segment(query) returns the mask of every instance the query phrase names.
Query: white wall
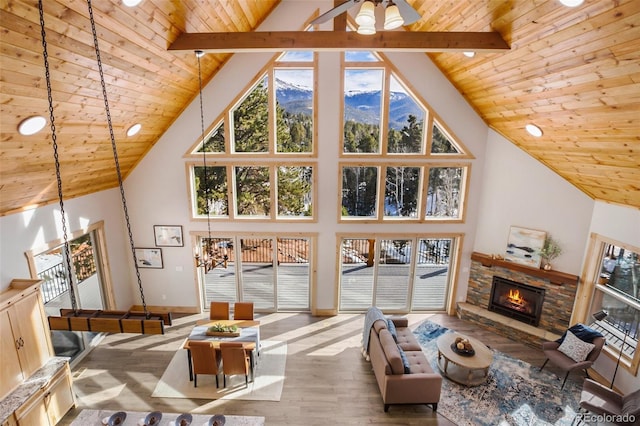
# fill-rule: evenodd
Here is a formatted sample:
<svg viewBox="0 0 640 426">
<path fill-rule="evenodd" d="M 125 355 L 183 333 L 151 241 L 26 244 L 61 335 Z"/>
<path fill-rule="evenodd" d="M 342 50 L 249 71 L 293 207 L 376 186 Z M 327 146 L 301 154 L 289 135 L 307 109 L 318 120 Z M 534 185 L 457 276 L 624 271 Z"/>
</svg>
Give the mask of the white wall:
<svg viewBox="0 0 640 426">
<path fill-rule="evenodd" d="M 128 237 L 126 233 L 119 189 L 111 189 L 86 196 L 63 201 L 67 220 L 68 235 L 87 228 L 91 225 L 100 221 L 104 221 L 107 247 L 117 309 L 128 309 L 132 303 L 139 303 L 137 284 L 132 286 L 129 272 L 132 266 Z M 0 289 L 6 289 L 13 278 L 30 278 L 25 251 L 42 251 L 45 244 L 63 238 L 59 203 L 56 203 L 36 209 L 0 217 Z"/>
<path fill-rule="evenodd" d="M 481 198 L 474 250 L 480 253 L 505 255 L 510 226 L 516 226 L 545 231 L 553 236 L 563 248 L 563 253 L 553 261 L 553 268 L 563 272 L 580 275 L 594 204 L 593 200 L 538 161 L 533 158 L 495 132 L 490 130 L 486 151 L 486 159 L 484 177 L 481 187 Z"/>
</svg>

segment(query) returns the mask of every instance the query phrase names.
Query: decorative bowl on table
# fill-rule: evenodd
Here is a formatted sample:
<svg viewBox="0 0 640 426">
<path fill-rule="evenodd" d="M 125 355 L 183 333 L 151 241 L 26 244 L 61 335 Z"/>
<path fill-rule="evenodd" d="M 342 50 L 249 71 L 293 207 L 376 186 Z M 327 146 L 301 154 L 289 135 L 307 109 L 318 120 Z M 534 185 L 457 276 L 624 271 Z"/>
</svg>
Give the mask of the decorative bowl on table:
<svg viewBox="0 0 640 426">
<path fill-rule="evenodd" d="M 451 344 L 451 348 L 453 352 L 459 355 L 464 356 L 471 356 L 475 355 L 475 351 L 472 346 L 470 342 L 467 338 L 460 337 L 456 337 L 455 341 Z"/>
</svg>

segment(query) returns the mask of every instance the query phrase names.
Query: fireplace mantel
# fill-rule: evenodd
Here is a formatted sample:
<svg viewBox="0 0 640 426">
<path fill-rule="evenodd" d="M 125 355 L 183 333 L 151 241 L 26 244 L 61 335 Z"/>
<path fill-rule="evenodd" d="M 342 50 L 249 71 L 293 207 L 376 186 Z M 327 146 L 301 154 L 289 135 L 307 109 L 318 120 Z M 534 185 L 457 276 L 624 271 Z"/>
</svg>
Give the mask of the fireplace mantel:
<svg viewBox="0 0 640 426">
<path fill-rule="evenodd" d="M 546 270 L 538 268 L 534 268 L 501 259 L 494 258 L 489 255 L 476 252 L 471 253 L 471 259 L 479 262 L 485 267 L 499 266 L 500 267 L 528 274 L 540 278 L 547 279 L 551 283 L 557 285 L 577 285 L 579 281 L 579 277 L 575 275 L 565 273 L 553 270 Z"/>
</svg>

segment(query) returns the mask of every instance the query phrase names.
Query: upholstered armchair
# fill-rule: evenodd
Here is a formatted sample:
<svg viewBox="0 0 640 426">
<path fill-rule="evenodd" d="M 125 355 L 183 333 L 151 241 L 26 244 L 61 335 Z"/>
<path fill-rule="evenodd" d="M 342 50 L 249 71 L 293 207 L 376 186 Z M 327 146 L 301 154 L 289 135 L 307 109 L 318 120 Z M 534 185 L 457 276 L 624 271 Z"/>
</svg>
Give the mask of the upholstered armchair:
<svg viewBox="0 0 640 426">
<path fill-rule="evenodd" d="M 229 315 L 229 302 L 212 301 L 210 304 L 210 320 L 228 320 L 230 316 Z"/>
<path fill-rule="evenodd" d="M 219 387 L 218 375 L 220 371 L 221 360 L 213 343 L 209 341 L 198 341 L 190 340 L 188 345 L 191 352 L 192 362 L 194 387 L 197 387 L 197 374 L 211 374 L 215 375 L 216 381 L 216 387 Z"/>
<path fill-rule="evenodd" d="M 589 377 L 587 370 L 593 364 L 600 354 L 605 342 L 605 337 L 595 337 L 591 343 L 594 345 L 584 360 L 578 361 L 570 357 L 564 352 L 560 350 L 561 343 L 554 341 L 542 343 L 542 349 L 546 357 L 544 364 L 540 367 L 540 371 L 544 368 L 548 361 L 550 361 L 562 370 L 566 372 L 561 388 L 563 388 L 570 373 L 577 370 L 584 370 L 587 377 Z"/>
<path fill-rule="evenodd" d="M 223 387 L 226 387 L 226 377 L 231 375 L 244 374 L 245 376 L 245 383 L 248 387 L 248 378 L 252 368 L 250 355 L 244 347 L 243 342 L 220 342 L 220 349 L 222 356 Z"/>
<path fill-rule="evenodd" d="M 597 415 L 609 415 L 615 424 L 620 425 L 637 425 L 640 420 L 640 389 L 625 395 L 620 394 L 601 384 L 590 379 L 585 379 L 581 395 L 580 408 Z"/>
</svg>

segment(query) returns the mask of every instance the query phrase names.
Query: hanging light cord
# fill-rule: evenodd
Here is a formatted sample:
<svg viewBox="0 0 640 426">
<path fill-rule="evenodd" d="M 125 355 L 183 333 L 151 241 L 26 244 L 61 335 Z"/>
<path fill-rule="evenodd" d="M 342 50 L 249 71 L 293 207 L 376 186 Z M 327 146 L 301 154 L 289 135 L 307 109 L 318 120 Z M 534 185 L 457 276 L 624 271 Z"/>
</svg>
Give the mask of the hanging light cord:
<svg viewBox="0 0 640 426">
<path fill-rule="evenodd" d="M 52 136 L 52 143 L 54 154 L 55 166 L 59 201 L 63 235 L 64 241 L 64 258 L 66 261 L 66 269 L 68 276 L 69 288 L 72 308 L 76 316 L 78 312 L 77 303 L 74 290 L 71 263 L 71 258 L 69 246 L 65 212 L 64 207 L 59 157 L 53 105 L 51 81 L 49 66 L 43 6 L 42 0 L 39 0 L 38 5 L 39 9 L 45 73 L 46 80 L 50 119 L 50 125 Z"/>
<path fill-rule="evenodd" d="M 205 210 L 207 217 L 207 223 L 208 239 L 205 247 L 210 250 L 211 238 L 210 209 L 209 205 L 210 195 L 208 181 L 208 172 L 206 158 L 206 140 L 204 124 L 204 112 L 203 105 L 202 84 L 201 57 L 203 52 L 197 49 L 195 52 L 197 58 L 198 64 L 199 92 L 200 113 L 201 123 L 202 145 L 203 158 L 204 178 L 205 206 Z M 208 257 L 206 261 L 212 261 Z M 207 266 L 205 264 L 205 274 L 206 270 Z M 210 256 L 210 253 L 206 254 Z"/>
<path fill-rule="evenodd" d="M 151 317 L 147 310 L 143 289 L 141 276 L 139 270 L 137 257 L 135 251 L 135 247 L 129 218 L 122 177 L 120 169 L 117 150 L 110 112 L 100 53 L 97 35 L 91 2 L 91 0 L 87 0 L 88 9 L 93 37 L 95 50 L 99 72 L 107 119 L 111 142 L 121 196 L 126 223 L 132 255 L 143 309 L 147 318 Z"/>
</svg>

